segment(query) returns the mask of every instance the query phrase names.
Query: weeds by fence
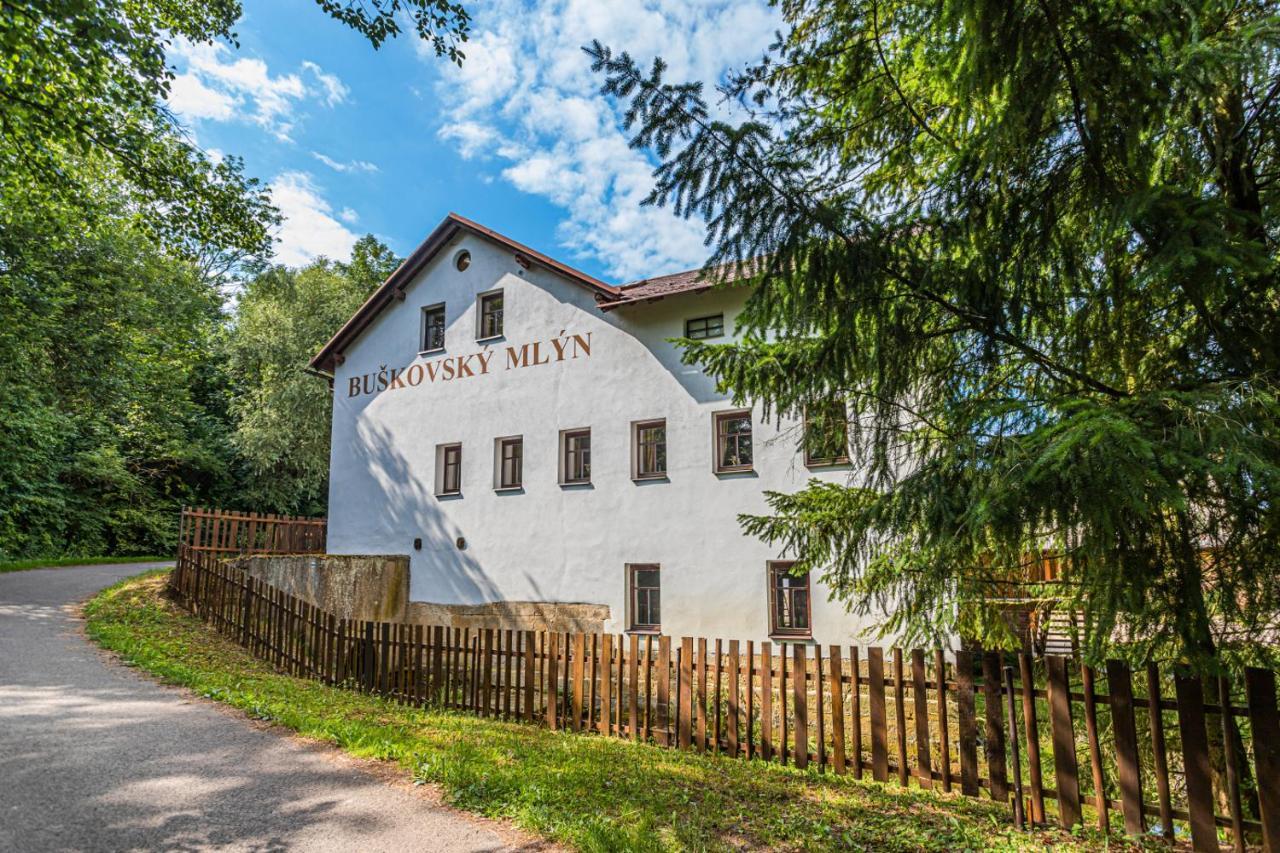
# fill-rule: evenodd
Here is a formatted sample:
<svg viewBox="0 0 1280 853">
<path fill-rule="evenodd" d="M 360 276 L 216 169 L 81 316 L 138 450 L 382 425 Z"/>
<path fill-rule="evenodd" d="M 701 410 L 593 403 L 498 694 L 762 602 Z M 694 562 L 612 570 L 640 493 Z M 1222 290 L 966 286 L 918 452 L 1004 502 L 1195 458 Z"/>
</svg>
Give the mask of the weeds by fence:
<svg viewBox="0 0 1280 853">
<path fill-rule="evenodd" d="M 178 601 L 213 627 L 287 673 L 384 695 L 405 703 L 430 704 L 488 716 L 840 773 L 992 797 L 1038 823 L 1054 818 L 1066 828 L 1089 818 L 1106 830 L 1115 818 L 1133 835 L 1158 828 L 1166 837 L 1188 833 L 1196 850 L 1219 850 L 1219 827 L 1226 829 L 1235 849 L 1260 842 L 1266 851 L 1280 851 L 1280 728 L 1274 672 L 1249 668 L 1240 686 L 1225 678 L 1213 680 L 1207 701 L 1204 680 L 1152 665 L 1135 674 L 1124 662 L 1109 661 L 1102 672 L 1055 655 L 1037 659 L 978 650 L 903 650 L 659 636 L 459 628 L 339 619 L 219 561 L 228 551 L 198 537 L 184 539 L 169 587 Z M 282 541 L 311 543 L 303 534 L 282 534 Z"/>
</svg>

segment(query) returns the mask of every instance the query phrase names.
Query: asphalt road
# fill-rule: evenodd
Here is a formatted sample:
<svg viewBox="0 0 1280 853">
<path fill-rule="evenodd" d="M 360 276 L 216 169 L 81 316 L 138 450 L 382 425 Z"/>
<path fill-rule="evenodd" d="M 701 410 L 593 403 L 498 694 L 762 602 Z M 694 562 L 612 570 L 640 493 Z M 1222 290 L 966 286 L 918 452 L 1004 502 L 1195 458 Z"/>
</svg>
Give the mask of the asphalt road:
<svg viewBox="0 0 1280 853">
<path fill-rule="evenodd" d="M 522 841 L 503 826 L 458 814 L 406 784 L 391 784 L 335 750 L 290 738 L 178 689 L 166 687 L 112 661 L 83 636 L 75 605 L 100 589 L 157 563 L 25 571 L 0 575 L 0 851 L 251 850 L 469 851 L 518 849 Z"/>
</svg>

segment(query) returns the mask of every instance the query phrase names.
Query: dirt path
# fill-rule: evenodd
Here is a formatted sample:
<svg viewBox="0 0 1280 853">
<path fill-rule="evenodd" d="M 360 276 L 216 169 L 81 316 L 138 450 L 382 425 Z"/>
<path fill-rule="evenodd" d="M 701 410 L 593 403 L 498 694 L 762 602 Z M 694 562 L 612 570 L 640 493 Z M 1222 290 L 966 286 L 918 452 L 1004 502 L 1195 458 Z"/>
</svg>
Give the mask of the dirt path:
<svg viewBox="0 0 1280 853">
<path fill-rule="evenodd" d="M 393 784 L 338 751 L 292 739 L 174 688 L 165 687 L 113 662 L 83 637 L 75 605 L 100 589 L 155 564 L 124 564 L 0 574 L 0 851 L 233 849 L 238 850 L 482 851 L 521 849 L 523 839 L 502 825 L 460 814 L 405 784 Z"/>
</svg>

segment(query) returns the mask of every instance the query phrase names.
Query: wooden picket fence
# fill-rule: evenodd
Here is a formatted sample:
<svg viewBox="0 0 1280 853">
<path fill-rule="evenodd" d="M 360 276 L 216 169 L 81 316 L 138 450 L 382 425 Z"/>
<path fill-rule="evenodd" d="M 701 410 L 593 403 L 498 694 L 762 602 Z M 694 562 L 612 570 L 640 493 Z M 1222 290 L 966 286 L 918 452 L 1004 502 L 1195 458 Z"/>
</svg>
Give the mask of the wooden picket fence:
<svg viewBox="0 0 1280 853">
<path fill-rule="evenodd" d="M 300 554 L 325 553 L 327 519 L 200 508 L 183 508 L 180 519 L 179 547 L 188 551 L 222 557 L 250 554 Z"/>
<path fill-rule="evenodd" d="M 169 584 L 176 599 L 197 616 L 284 672 L 422 705 L 770 762 L 982 796 L 1009 804 L 1015 823 L 1057 821 L 1066 828 L 1090 819 L 1106 831 L 1117 816 L 1126 832 L 1189 836 L 1195 850 L 1219 850 L 1219 826 L 1236 850 L 1252 845 L 1280 852 L 1280 728 L 1274 672 L 1248 668 L 1241 686 L 1219 678 L 1217 695 L 1205 700 L 1203 680 L 1146 666 L 1137 694 L 1129 665 L 1110 660 L 1102 672 L 1055 655 L 1038 658 L 968 649 L 953 652 L 809 645 L 664 636 L 564 633 L 344 620 L 248 576 L 219 558 L 224 552 L 196 535 L 203 549 L 184 543 Z M 1211 763 L 1210 724 L 1222 735 L 1227 783 L 1218 785 Z M 1243 749 L 1237 749 L 1235 720 L 1242 720 Z"/>
</svg>

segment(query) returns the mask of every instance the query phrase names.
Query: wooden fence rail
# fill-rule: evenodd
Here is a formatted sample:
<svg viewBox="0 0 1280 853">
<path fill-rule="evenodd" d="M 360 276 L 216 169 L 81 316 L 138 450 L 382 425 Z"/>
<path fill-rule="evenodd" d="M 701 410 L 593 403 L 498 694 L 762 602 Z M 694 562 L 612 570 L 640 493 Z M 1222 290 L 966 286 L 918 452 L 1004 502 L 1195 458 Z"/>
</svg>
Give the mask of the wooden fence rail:
<svg viewBox="0 0 1280 853">
<path fill-rule="evenodd" d="M 217 558 L 223 549 L 198 536 L 183 543 L 170 583 L 172 593 L 189 611 L 284 672 L 389 697 L 400 702 L 456 709 L 486 716 L 778 763 L 993 798 L 1034 822 L 1056 821 L 1067 827 L 1089 819 L 1108 830 L 1114 816 L 1131 835 L 1152 831 L 1189 836 L 1196 850 L 1218 850 L 1221 835 L 1237 850 L 1250 845 L 1280 852 L 1280 729 L 1274 672 L 1245 670 L 1242 686 L 1216 679 L 1206 697 L 1204 681 L 1152 666 L 1137 674 L 1117 660 L 1098 672 L 1061 657 L 1032 658 L 971 649 L 947 652 L 655 636 L 461 628 L 340 619 L 245 574 Z"/>
</svg>

